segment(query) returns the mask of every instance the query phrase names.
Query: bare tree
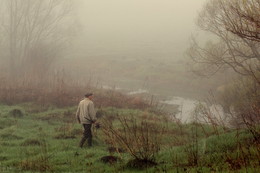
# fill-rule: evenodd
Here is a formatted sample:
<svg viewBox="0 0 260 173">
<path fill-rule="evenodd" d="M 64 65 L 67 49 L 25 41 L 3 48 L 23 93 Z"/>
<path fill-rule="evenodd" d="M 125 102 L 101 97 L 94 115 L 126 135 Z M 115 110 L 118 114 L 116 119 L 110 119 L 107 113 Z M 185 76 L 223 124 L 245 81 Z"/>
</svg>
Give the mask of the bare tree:
<svg viewBox="0 0 260 173">
<path fill-rule="evenodd" d="M 260 85 L 260 42 L 259 38 L 260 34 L 259 22 L 260 18 L 260 0 L 209 0 L 200 14 L 198 21 L 198 26 L 203 30 L 214 34 L 220 40 L 216 43 L 212 42 L 208 42 L 205 47 L 199 45 L 195 38 L 192 38 L 192 43 L 188 52 L 190 56 L 195 62 L 193 67 L 196 72 L 204 72 L 201 74 L 214 74 L 224 68 L 231 68 L 238 74 L 252 77 Z"/>
<path fill-rule="evenodd" d="M 2 57 L 6 57 L 9 61 L 9 72 L 12 77 L 19 75 L 23 75 L 27 73 L 36 74 L 42 74 L 47 71 L 54 59 L 57 58 L 68 38 L 68 34 L 66 33 L 66 29 L 69 28 L 70 21 L 71 1 L 69 0 L 2 0 L 0 10 L 0 32 L 3 36 L 4 43 L 1 47 L 5 47 L 6 51 Z"/>
<path fill-rule="evenodd" d="M 240 37 L 243 38 L 254 41 L 260 42 L 260 20 L 259 16 L 260 12 L 260 0 L 248 0 L 244 1 L 238 0 L 233 0 L 231 1 L 226 1 L 225 3 L 221 2 L 219 2 L 223 9 L 227 17 L 227 18 L 223 21 L 227 30 Z"/>
</svg>

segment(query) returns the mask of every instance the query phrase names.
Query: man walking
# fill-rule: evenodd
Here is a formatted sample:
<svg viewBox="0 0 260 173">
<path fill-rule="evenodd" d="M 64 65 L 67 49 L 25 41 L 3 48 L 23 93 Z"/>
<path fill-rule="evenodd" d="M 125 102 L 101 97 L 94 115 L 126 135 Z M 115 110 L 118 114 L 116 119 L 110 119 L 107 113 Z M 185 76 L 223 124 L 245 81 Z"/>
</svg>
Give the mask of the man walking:
<svg viewBox="0 0 260 173">
<path fill-rule="evenodd" d="M 80 101 L 76 114 L 77 121 L 81 124 L 83 125 L 84 131 L 82 138 L 79 145 L 82 148 L 84 144 L 85 141 L 87 140 L 89 148 L 90 147 L 92 146 L 92 136 L 91 127 L 96 121 L 96 112 L 94 108 L 94 104 L 92 101 L 93 97 L 93 93 L 87 93 L 82 101 Z"/>
</svg>

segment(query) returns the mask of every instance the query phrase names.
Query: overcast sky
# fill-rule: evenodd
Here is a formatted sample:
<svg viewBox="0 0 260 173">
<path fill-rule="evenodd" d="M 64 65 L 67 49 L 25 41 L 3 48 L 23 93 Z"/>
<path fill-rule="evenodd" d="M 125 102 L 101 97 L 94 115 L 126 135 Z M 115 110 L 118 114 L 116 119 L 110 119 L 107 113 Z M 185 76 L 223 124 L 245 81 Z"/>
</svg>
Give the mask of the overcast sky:
<svg viewBox="0 0 260 173">
<path fill-rule="evenodd" d="M 116 51 L 121 51 L 128 50 L 133 51 L 139 47 L 143 47 L 144 51 L 150 49 L 161 51 L 174 51 L 183 52 L 188 46 L 189 38 L 192 33 L 196 33 L 195 21 L 199 12 L 202 8 L 206 0 L 82 0 L 83 4 L 79 10 L 79 14 L 84 33 L 82 37 L 86 40 L 86 44 L 88 48 L 97 51 L 96 49 L 101 49 L 105 46 L 107 50 Z"/>
</svg>

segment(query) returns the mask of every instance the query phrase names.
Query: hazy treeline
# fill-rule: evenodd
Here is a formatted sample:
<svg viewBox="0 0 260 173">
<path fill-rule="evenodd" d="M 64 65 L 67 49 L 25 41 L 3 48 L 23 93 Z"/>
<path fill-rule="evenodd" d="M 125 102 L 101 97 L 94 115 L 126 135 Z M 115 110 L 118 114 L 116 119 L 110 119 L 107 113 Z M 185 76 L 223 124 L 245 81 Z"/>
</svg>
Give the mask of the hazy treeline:
<svg viewBox="0 0 260 173">
<path fill-rule="evenodd" d="M 205 5 L 203 10 L 200 12 L 197 23 L 200 28 L 201 29 L 210 33 L 217 37 L 218 41 L 210 41 L 204 46 L 199 45 L 197 40 L 193 37 L 191 46 L 189 50 L 189 55 L 194 61 L 193 65 L 194 71 L 202 75 L 213 75 L 219 71 L 227 69 L 232 69 L 237 75 L 237 79 L 226 84 L 219 88 L 219 103 L 221 103 L 224 108 L 225 112 L 231 115 L 235 121 L 237 125 L 246 125 L 251 127 L 259 124 L 260 120 L 260 36 L 260 24 L 259 20 L 260 16 L 260 0 L 247 0 L 249 1 L 237 0 L 228 1 L 224 0 L 209 0 Z M 255 130 L 259 135 L 259 130 Z"/>
<path fill-rule="evenodd" d="M 73 1 L 65 0 L 4 0 L 0 2 L 0 33 L 1 37 L 0 44 L 0 83 L 1 81 L 0 89 L 1 101 L 8 103 L 15 103 L 15 100 L 19 102 L 24 101 L 38 101 L 43 100 L 51 96 L 52 100 L 56 100 L 55 102 L 61 102 L 57 100 L 68 89 L 65 79 L 64 71 L 56 68 L 53 63 L 63 56 L 65 51 L 69 44 L 69 42 L 72 38 L 76 27 L 72 25 L 75 23 L 75 16 L 73 15 L 74 5 Z"/>
<path fill-rule="evenodd" d="M 1 74 L 12 79 L 13 82 L 22 78 L 31 78 L 34 80 L 45 78 L 50 71 L 53 63 L 57 58 L 61 57 L 69 41 L 73 34 L 72 23 L 73 25 L 73 17 L 70 12 L 73 10 L 72 1 L 64 0 L 3 0 L 1 3 L 1 12 L 0 16 L 1 20 L 0 29 L 1 40 L 0 44 L 1 54 Z"/>
</svg>

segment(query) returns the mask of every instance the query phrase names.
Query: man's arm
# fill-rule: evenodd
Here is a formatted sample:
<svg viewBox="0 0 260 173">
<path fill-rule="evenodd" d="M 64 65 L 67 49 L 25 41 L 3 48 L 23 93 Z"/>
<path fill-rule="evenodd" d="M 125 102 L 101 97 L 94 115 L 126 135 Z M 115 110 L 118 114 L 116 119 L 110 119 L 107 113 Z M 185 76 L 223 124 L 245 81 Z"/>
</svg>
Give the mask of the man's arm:
<svg viewBox="0 0 260 173">
<path fill-rule="evenodd" d="M 88 106 L 89 115 L 92 121 L 95 122 L 97 118 L 96 117 L 96 113 L 93 102 L 90 102 Z"/>
<path fill-rule="evenodd" d="M 76 116 L 77 122 L 80 123 L 80 116 L 79 118 L 80 114 L 80 104 L 77 109 Z"/>
</svg>

